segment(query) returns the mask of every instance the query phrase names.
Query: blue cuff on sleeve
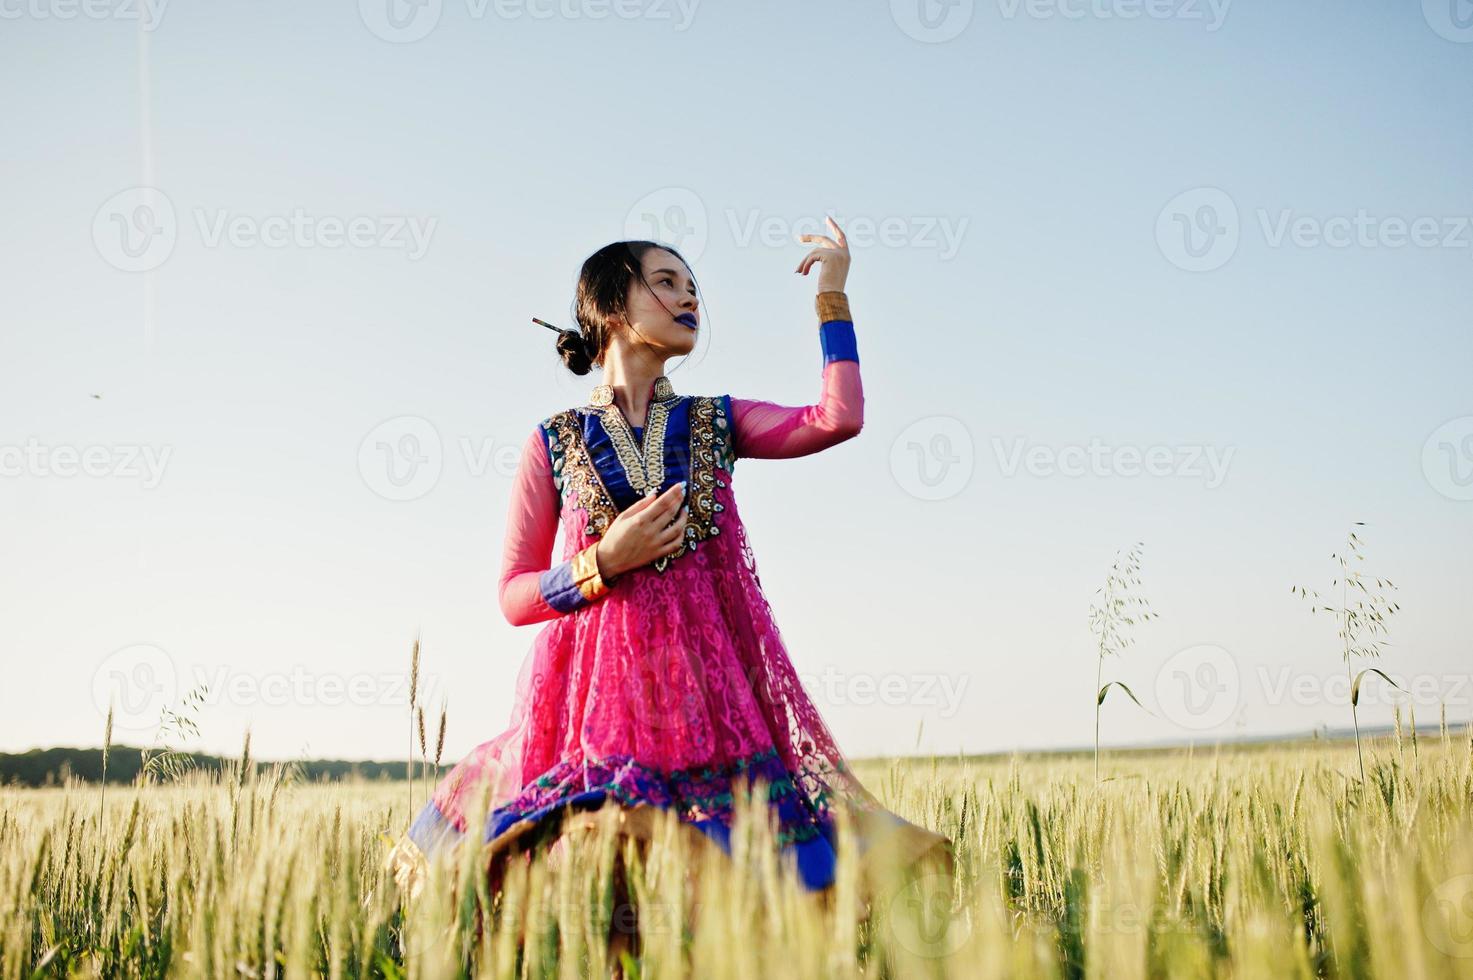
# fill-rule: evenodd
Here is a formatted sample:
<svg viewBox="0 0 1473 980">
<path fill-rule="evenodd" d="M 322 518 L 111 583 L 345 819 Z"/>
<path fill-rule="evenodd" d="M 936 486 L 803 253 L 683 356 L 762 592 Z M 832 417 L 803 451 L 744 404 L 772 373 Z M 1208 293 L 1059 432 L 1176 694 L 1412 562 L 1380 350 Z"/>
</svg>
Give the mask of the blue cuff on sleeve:
<svg viewBox="0 0 1473 980">
<path fill-rule="evenodd" d="M 589 601 L 577 586 L 572 573 L 572 560 L 567 560 L 543 572 L 539 579 L 540 590 L 543 597 L 551 607 L 561 613 L 568 613 L 588 605 Z"/>
<path fill-rule="evenodd" d="M 820 337 L 824 363 L 839 360 L 859 360 L 853 323 L 847 320 L 831 320 L 820 324 Z"/>
</svg>

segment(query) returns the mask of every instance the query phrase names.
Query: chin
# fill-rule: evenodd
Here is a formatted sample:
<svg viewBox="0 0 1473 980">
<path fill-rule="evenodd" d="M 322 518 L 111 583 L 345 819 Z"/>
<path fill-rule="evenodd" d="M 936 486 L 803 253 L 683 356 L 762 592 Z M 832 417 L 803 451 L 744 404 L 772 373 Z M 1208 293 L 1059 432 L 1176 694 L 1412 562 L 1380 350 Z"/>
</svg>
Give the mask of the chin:
<svg viewBox="0 0 1473 980">
<path fill-rule="evenodd" d="M 694 349 L 699 334 L 691 333 L 676 336 L 667 341 L 663 341 L 660 345 L 667 357 L 677 357 L 691 353 Z"/>
</svg>

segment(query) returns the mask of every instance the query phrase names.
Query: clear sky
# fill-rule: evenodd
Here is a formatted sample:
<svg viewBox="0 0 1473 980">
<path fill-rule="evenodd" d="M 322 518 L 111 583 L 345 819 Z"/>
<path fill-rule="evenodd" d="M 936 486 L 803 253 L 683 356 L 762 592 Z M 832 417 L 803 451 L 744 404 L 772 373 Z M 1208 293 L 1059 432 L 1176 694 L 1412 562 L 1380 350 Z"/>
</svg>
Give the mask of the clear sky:
<svg viewBox="0 0 1473 980">
<path fill-rule="evenodd" d="M 335 3 L 0 0 L 0 80 L 4 80 L 0 346 L 0 750 L 100 742 L 106 701 L 132 683 L 114 738 L 146 744 L 164 708 L 208 680 L 195 747 L 235 751 L 248 724 L 259 757 L 395 758 L 405 752 L 405 668 L 418 631 L 431 715 L 449 698 L 448 761 L 507 726 L 515 675 L 540 627 L 509 627 L 495 597 L 512 460 L 538 419 L 583 400 L 598 377 L 569 375 L 533 315 L 566 325 L 578 265 L 607 241 L 653 235 L 687 250 L 703 292 L 703 337 L 693 357 L 667 366 L 677 391 L 810 403 L 820 394 L 813 278 L 795 276 L 803 233 L 832 213 L 851 236 L 850 294 L 866 393 L 866 427 L 856 439 L 804 460 L 740 462 L 733 482 L 779 626 L 842 748 L 854 755 L 1080 745 L 1091 740 L 1097 656 L 1088 610 L 1118 550 L 1144 541 L 1141 588 L 1156 613 L 1104 675 L 1130 684 L 1151 713 L 1112 693 L 1101 726 L 1107 744 L 1298 731 L 1350 723 L 1336 627 L 1289 590 L 1328 586 L 1351 522 L 1364 521 L 1364 570 L 1398 586 L 1380 666 L 1412 689 L 1418 721 L 1473 718 L 1473 329 L 1473 28 L 1465 0 L 1401 4 L 1178 0 L 992 0 L 982 3 L 371 0 Z M 1368 680 L 1361 721 L 1389 723 L 1393 702 Z"/>
</svg>

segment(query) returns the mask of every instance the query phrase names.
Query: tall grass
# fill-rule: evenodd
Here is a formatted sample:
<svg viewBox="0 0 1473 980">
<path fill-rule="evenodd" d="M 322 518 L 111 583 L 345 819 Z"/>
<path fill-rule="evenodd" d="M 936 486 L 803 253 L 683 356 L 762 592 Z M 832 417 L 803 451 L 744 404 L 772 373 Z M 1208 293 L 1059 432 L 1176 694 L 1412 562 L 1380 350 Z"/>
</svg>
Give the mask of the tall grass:
<svg viewBox="0 0 1473 980">
<path fill-rule="evenodd" d="M 1401 688 L 1386 674 L 1374 666 L 1353 674 L 1352 663 L 1353 658 L 1375 658 L 1380 656 L 1389 630 L 1388 620 L 1400 610 L 1400 605 L 1389 597 L 1397 588 L 1390 579 L 1366 575 L 1360 564 L 1364 562 L 1363 544 L 1354 528 L 1364 526 L 1364 522 L 1355 522 L 1348 534 L 1344 551 L 1330 554 L 1338 570 L 1330 585 L 1331 596 L 1339 589 L 1338 605 L 1312 605 L 1324 599 L 1318 591 L 1299 586 L 1291 586 L 1291 592 L 1310 602 L 1311 613 L 1324 612 L 1333 616 L 1351 691 L 1350 700 L 1361 780 L 1367 778 L 1361 750 L 1357 708 L 1361 684 L 1367 674 L 1374 672 L 1394 687 Z"/>
<path fill-rule="evenodd" d="M 1138 624 L 1160 616 L 1151 610 L 1148 598 L 1141 594 L 1140 565 L 1144 544 L 1138 541 L 1123 558 L 1118 552 L 1104 584 L 1096 593 L 1100 598 L 1089 607 L 1089 626 L 1097 641 L 1097 675 L 1095 685 L 1094 778 L 1099 781 L 1100 727 L 1102 706 L 1111 688 L 1118 687 L 1140 707 L 1146 710 L 1130 687 L 1121 680 L 1103 681 L 1105 659 L 1112 655 L 1118 658 L 1134 641 L 1133 628 Z"/>
<path fill-rule="evenodd" d="M 1366 739 L 1367 780 L 1354 779 L 1355 747 L 1343 742 L 1223 749 L 1212 754 L 1120 752 L 1112 781 L 1094 782 L 1088 752 L 1035 759 L 859 761 L 858 774 L 900 815 L 949 835 L 956 844 L 955 876 L 865 876 L 851 849 L 843 852 L 835 891 L 822 900 L 802 889 L 771 848 L 771 826 L 742 803 L 730 859 L 711 860 L 670 827 L 646 856 L 597 826 L 528 863 L 509 866 L 503 889 L 491 895 L 473 849 L 425 868 L 424 886 L 411 901 L 383 866 L 386 834 L 397 838 L 408 818 L 404 788 L 396 783 L 305 784 L 289 766 L 257 767 L 248 754 L 222 771 L 184 773 L 174 782 L 113 789 L 120 802 L 100 815 L 88 784 L 0 792 L 0 975 L 510 977 L 636 976 L 645 977 L 1473 977 L 1473 733 L 1445 727 L 1436 739 Z"/>
</svg>

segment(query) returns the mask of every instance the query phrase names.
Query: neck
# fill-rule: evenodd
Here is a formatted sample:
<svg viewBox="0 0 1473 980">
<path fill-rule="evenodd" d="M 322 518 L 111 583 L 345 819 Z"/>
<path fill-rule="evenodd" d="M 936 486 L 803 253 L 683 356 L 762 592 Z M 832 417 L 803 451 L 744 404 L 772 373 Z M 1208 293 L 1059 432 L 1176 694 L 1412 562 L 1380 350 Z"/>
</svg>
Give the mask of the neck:
<svg viewBox="0 0 1473 980">
<path fill-rule="evenodd" d="M 663 373 L 664 367 L 663 362 L 647 356 L 627 356 L 612 351 L 604 366 L 602 382 L 613 389 L 615 405 L 621 410 L 632 425 L 642 426 L 652 395 L 654 383 Z"/>
</svg>

